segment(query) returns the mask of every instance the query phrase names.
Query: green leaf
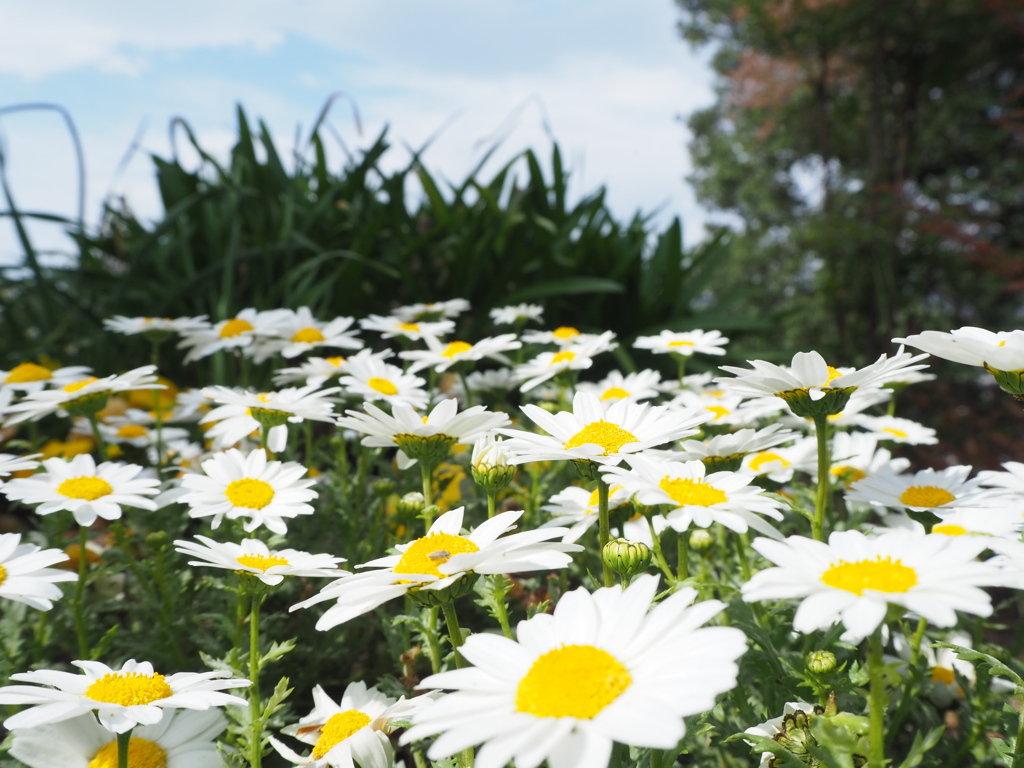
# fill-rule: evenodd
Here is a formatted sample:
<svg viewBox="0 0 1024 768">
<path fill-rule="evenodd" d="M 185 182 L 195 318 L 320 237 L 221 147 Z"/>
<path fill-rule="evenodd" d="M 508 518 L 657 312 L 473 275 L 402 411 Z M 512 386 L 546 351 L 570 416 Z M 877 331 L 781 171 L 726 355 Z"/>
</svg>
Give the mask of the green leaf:
<svg viewBox="0 0 1024 768">
<path fill-rule="evenodd" d="M 924 737 L 920 731 L 916 733 L 909 752 L 905 760 L 900 764 L 900 768 L 916 768 L 922 761 L 926 753 L 936 745 L 941 738 L 946 729 L 945 725 L 938 725 L 927 733 Z"/>
<path fill-rule="evenodd" d="M 1013 681 L 1019 691 L 1024 688 L 1024 679 L 1020 675 L 998 659 L 990 655 L 961 646 L 947 643 L 935 643 L 930 647 L 939 647 L 952 649 L 956 652 L 959 659 L 967 661 L 977 661 L 984 662 L 990 669 L 991 674 L 1007 677 Z"/>
<path fill-rule="evenodd" d="M 266 664 L 279 660 L 294 649 L 296 644 L 296 639 L 293 638 L 283 642 L 273 642 L 265 654 L 263 654 L 260 660 L 261 669 Z"/>
</svg>

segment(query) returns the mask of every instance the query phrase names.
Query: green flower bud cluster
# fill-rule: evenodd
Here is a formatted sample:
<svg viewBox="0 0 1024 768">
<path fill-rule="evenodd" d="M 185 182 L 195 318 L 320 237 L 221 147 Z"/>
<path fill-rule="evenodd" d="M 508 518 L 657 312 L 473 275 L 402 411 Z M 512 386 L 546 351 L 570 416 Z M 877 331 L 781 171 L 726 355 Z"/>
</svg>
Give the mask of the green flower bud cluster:
<svg viewBox="0 0 1024 768">
<path fill-rule="evenodd" d="M 642 542 L 634 542 L 621 538 L 610 540 L 602 549 L 602 557 L 605 564 L 614 572 L 624 578 L 629 578 L 646 570 L 650 564 L 652 555 L 650 548 Z"/>
</svg>

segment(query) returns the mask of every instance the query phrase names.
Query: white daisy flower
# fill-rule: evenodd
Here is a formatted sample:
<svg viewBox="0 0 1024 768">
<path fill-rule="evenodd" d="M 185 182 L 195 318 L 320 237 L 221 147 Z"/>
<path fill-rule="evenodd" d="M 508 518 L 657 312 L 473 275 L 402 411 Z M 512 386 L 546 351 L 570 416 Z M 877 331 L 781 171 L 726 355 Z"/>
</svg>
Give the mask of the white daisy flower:
<svg viewBox="0 0 1024 768">
<path fill-rule="evenodd" d="M 988 470 L 979 472 L 978 476 L 983 486 L 996 489 L 1003 489 L 1017 496 L 1024 496 L 1024 463 L 1010 461 L 1002 464 L 1006 471 L 996 471 Z"/>
<path fill-rule="evenodd" d="M 743 397 L 736 395 L 726 395 L 719 393 L 709 394 L 687 391 L 682 391 L 671 401 L 672 405 L 684 408 L 702 408 L 710 412 L 712 417 L 708 423 L 718 427 L 742 426 L 755 423 L 759 414 L 743 409 Z"/>
<path fill-rule="evenodd" d="M 429 400 L 428 393 L 422 388 L 426 381 L 420 377 L 403 372 L 401 368 L 384 362 L 380 357 L 370 354 L 365 351 L 349 359 L 346 369 L 346 374 L 339 379 L 339 383 L 349 394 L 353 394 L 366 401 L 384 401 L 390 404 L 401 403 L 413 408 L 425 408 Z"/>
<path fill-rule="evenodd" d="M 686 332 L 675 332 L 668 330 L 663 330 L 656 336 L 640 336 L 634 342 L 632 347 L 640 349 L 647 349 L 654 353 L 672 353 L 688 357 L 696 353 L 716 355 L 725 355 L 723 347 L 729 340 L 716 330 L 706 332 L 700 329 Z"/>
<path fill-rule="evenodd" d="M 102 437 L 108 445 L 120 445 L 125 444 L 140 448 L 147 448 L 154 445 L 157 441 L 157 430 L 136 422 L 133 418 L 123 417 L 111 417 L 108 423 L 99 423 L 99 429 Z M 182 428 L 161 426 L 161 442 L 165 444 L 174 441 L 188 439 L 189 431 Z"/>
<path fill-rule="evenodd" d="M 967 479 L 972 469 L 969 465 L 958 465 L 939 471 L 929 468 L 910 475 L 878 474 L 853 482 L 847 495 L 848 500 L 900 510 L 928 511 L 942 517 L 959 507 L 972 506 L 991 506 L 993 502 L 998 503 L 998 495 L 980 489 L 981 479 Z"/>
<path fill-rule="evenodd" d="M 129 766 L 153 768 L 222 768 L 216 738 L 227 727 L 227 718 L 219 711 L 172 710 L 158 724 L 137 726 L 133 731 L 129 743 Z M 97 722 L 93 714 L 85 714 L 67 720 L 15 731 L 10 754 L 29 768 L 118 768 L 117 737 Z"/>
<path fill-rule="evenodd" d="M 39 462 L 35 460 L 43 455 L 41 454 L 18 455 L 12 454 L 0 453 L 0 478 L 6 477 L 14 473 L 28 471 L 33 471 L 40 466 Z"/>
<path fill-rule="evenodd" d="M 336 577 L 340 575 L 337 565 L 346 559 L 325 554 L 312 554 L 292 549 L 270 550 L 265 543 L 257 539 L 243 539 L 241 543 L 219 542 L 201 535 L 195 535 L 201 544 L 185 540 L 174 541 L 176 552 L 201 559 L 188 562 L 193 566 L 207 566 L 221 568 L 254 575 L 265 584 L 275 586 L 281 583 L 285 576 L 318 577 Z"/>
<path fill-rule="evenodd" d="M 271 743 L 281 756 L 297 765 L 312 765 L 316 768 L 352 768 L 353 764 L 366 768 L 390 768 L 394 763 L 394 751 L 389 735 L 397 727 L 392 721 L 407 721 L 411 713 L 430 701 L 432 697 L 420 697 L 410 700 L 390 698 L 375 688 L 367 688 L 364 682 L 358 681 L 348 685 L 339 703 L 335 703 L 318 684 L 313 690 L 314 709 L 294 725 L 283 729 L 284 733 L 313 746 L 309 756 L 302 756 L 276 738 L 270 737 Z"/>
<path fill-rule="evenodd" d="M 275 453 L 282 451 L 286 445 L 287 429 L 284 422 L 297 423 L 307 420 L 334 422 L 332 394 L 341 390 L 338 386 L 324 389 L 309 385 L 299 388 L 287 388 L 276 391 L 260 393 L 234 390 L 223 386 L 212 386 L 203 388 L 202 393 L 212 401 L 221 405 L 207 413 L 199 423 L 220 422 L 206 432 L 206 438 L 214 440 L 213 446 L 215 450 L 231 446 L 261 428 L 256 415 L 263 413 L 277 418 L 281 423 L 271 428 L 270 433 L 266 436 L 268 448 Z"/>
<path fill-rule="evenodd" d="M 35 513 L 44 515 L 63 510 L 71 511 L 78 525 L 91 526 L 98 517 L 108 520 L 120 519 L 123 507 L 133 507 L 154 511 L 158 505 L 149 497 L 158 494 L 159 479 L 137 477 L 143 470 L 142 466 L 105 461 L 97 467 L 90 454 L 79 454 L 69 461 L 58 457 L 42 461 L 43 472 L 27 478 L 18 478 L 7 482 L 0 490 L 8 499 L 36 506 Z"/>
<path fill-rule="evenodd" d="M 987 617 L 992 611 L 990 596 L 979 587 L 1001 585 L 1007 581 L 996 566 L 975 559 L 986 547 L 985 540 L 966 536 L 920 535 L 907 531 L 894 531 L 870 538 L 855 530 L 831 533 L 828 543 L 794 535 L 782 541 L 757 538 L 751 546 L 777 566 L 757 573 L 742 588 L 743 598 L 749 602 L 768 599 L 804 598 L 794 617 L 793 628 L 804 634 L 842 622 L 846 630 L 842 639 L 856 644 L 875 631 L 885 618 L 888 604 L 900 606 L 942 628 L 957 624 L 956 610 Z"/>
<path fill-rule="evenodd" d="M 891 416 L 880 416 L 876 417 L 862 416 L 857 421 L 858 425 L 869 431 L 877 440 L 887 440 L 895 443 L 917 445 L 934 444 L 938 442 L 935 430 L 908 419 Z"/>
<path fill-rule="evenodd" d="M 308 502 L 317 497 L 317 492 L 309 489 L 316 482 L 312 479 L 301 479 L 308 469 L 297 462 L 268 461 L 264 449 L 255 449 L 245 456 L 238 450 L 231 449 L 202 462 L 203 474 L 186 474 L 181 479 L 181 484 L 188 492 L 176 499 L 190 507 L 189 515 L 194 518 L 213 516 L 211 527 L 216 530 L 225 516 L 229 519 L 249 518 L 244 525 L 245 532 L 250 532 L 263 525 L 273 532 L 283 535 L 288 531 L 284 519 L 313 513 L 314 509 Z"/>
<path fill-rule="evenodd" d="M 768 720 L 748 728 L 743 732 L 773 740 L 778 735 L 784 732 L 784 722 L 798 713 L 802 713 L 807 716 L 813 717 L 815 712 L 815 706 L 801 701 L 787 702 L 783 708 L 783 715 Z M 762 752 L 758 768 L 772 768 L 772 763 L 774 756 L 771 752 Z"/>
<path fill-rule="evenodd" d="M 597 334 L 582 333 L 574 327 L 568 326 L 561 326 L 551 331 L 545 331 L 529 330 L 524 332 L 521 338 L 524 343 L 541 344 L 555 344 L 561 347 L 584 344 L 601 337 Z"/>
<path fill-rule="evenodd" d="M 797 433 L 782 428 L 781 424 L 773 424 L 758 430 L 750 428 L 741 429 L 731 433 L 714 436 L 705 441 L 697 440 L 685 440 L 679 443 L 679 451 L 673 456 L 661 456 L 665 458 L 674 458 L 681 461 L 696 460 L 706 461 L 711 460 L 740 459 L 749 454 L 763 451 L 787 442 L 797 437 Z"/>
<path fill-rule="evenodd" d="M 696 527 L 707 528 L 715 522 L 738 533 L 746 533 L 750 527 L 775 539 L 782 536 L 762 516 L 779 521 L 783 519 L 778 502 L 766 496 L 761 488 L 751 485 L 753 477 L 734 472 L 723 471 L 706 474 L 706 467 L 702 461 L 679 462 L 638 455 L 627 457 L 630 469 L 606 466 L 601 469 L 607 483 L 624 486 L 626 492 L 646 506 L 665 506 L 670 510 L 664 515 L 670 527 L 681 532 Z"/>
<path fill-rule="evenodd" d="M 869 386 L 855 389 L 850 395 L 849 399 L 840 412 L 827 415 L 828 424 L 839 429 L 863 426 L 864 421 L 869 418 L 863 411 L 891 400 L 893 396 L 893 390 L 881 387 Z M 787 410 L 777 418 L 781 423 L 809 431 L 814 429 L 814 419 L 809 417 L 800 417 Z M 762 401 L 768 400 L 785 405 L 777 396 L 767 398 L 757 398 L 753 401 L 748 401 L 745 405 L 753 411 L 761 410 Z"/>
<path fill-rule="evenodd" d="M 363 342 L 357 338 L 355 330 L 349 330 L 355 321 L 352 317 L 338 317 L 328 322 L 323 322 L 314 318 L 309 308 L 304 306 L 295 311 L 284 310 L 268 334 L 257 333 L 257 338 L 251 347 L 251 355 L 258 364 L 278 355 L 287 359 L 291 359 L 318 348 L 325 347 L 345 349 L 359 349 L 363 347 Z"/>
<path fill-rule="evenodd" d="M 104 327 L 111 331 L 125 335 L 136 335 L 157 332 L 182 334 L 193 333 L 210 328 L 207 315 L 192 317 L 169 318 L 161 317 L 126 317 L 119 314 L 103 320 Z"/>
<path fill-rule="evenodd" d="M 312 357 L 297 366 L 283 368 L 275 372 L 273 379 L 275 386 L 296 383 L 303 383 L 309 386 L 320 387 L 333 377 L 342 375 L 347 369 L 347 359 L 342 356 L 334 356 L 326 358 Z M 391 351 L 386 351 L 377 355 L 382 359 L 391 356 Z"/>
<path fill-rule="evenodd" d="M 316 624 L 318 630 L 326 630 L 372 610 L 387 601 L 405 594 L 411 590 L 442 590 L 462 579 L 469 573 L 498 574 L 560 569 L 572 562 L 568 553 L 582 551 L 578 545 L 551 541 L 565 534 L 565 529 L 555 528 L 541 529 L 501 536 L 513 529 L 523 511 L 510 511 L 497 514 L 466 535 L 461 535 L 464 508 L 460 507 L 437 517 L 425 536 L 395 548 L 399 554 L 377 559 L 358 566 L 375 570 L 346 576 L 324 587 L 318 595 L 292 606 L 290 611 L 330 600 L 337 600 L 336 604 L 326 611 Z"/>
<path fill-rule="evenodd" d="M 948 333 L 930 330 L 902 338 L 893 339 L 894 342 L 905 344 L 944 359 L 968 365 L 1001 371 L 1013 371 L 1024 369 L 1024 329 L 1005 332 L 992 332 L 982 328 L 966 326 Z"/>
<path fill-rule="evenodd" d="M 408 373 L 414 373 L 433 366 L 435 372 L 440 373 L 461 362 L 478 361 L 486 357 L 507 366 L 511 364 L 511 360 L 502 353 L 520 348 L 522 344 L 516 338 L 516 334 L 505 334 L 495 337 L 485 338 L 473 344 L 458 340 L 445 343 L 432 336 L 424 336 L 428 349 L 398 352 L 399 357 L 413 362 L 408 369 Z"/>
<path fill-rule="evenodd" d="M 189 350 L 183 359 L 186 364 L 208 356 L 218 351 L 230 349 L 240 351 L 254 343 L 260 335 L 272 335 L 276 326 L 287 317 L 287 310 L 276 310 L 260 312 L 253 308 L 242 309 L 235 317 L 220 321 L 208 327 L 182 333 L 182 338 L 177 348 Z"/>
<path fill-rule="evenodd" d="M 440 320 L 435 322 L 415 321 L 406 321 L 395 317 L 381 316 L 372 314 L 367 318 L 359 320 L 360 327 L 364 330 L 373 331 L 381 333 L 383 339 L 399 337 L 411 340 L 420 340 L 426 337 L 440 337 L 452 332 L 455 327 L 454 321 L 446 320 Z"/>
<path fill-rule="evenodd" d="M 595 395 L 603 402 L 613 402 L 623 399 L 629 399 L 635 402 L 655 398 L 659 393 L 658 387 L 662 376 L 656 371 L 647 369 L 642 371 L 624 375 L 616 370 L 612 371 L 599 383 L 579 382 L 576 387 L 577 391 L 588 392 Z"/>
<path fill-rule="evenodd" d="M 483 371 L 471 371 L 466 377 L 470 390 L 476 395 L 483 393 L 492 393 L 504 395 L 516 387 L 518 381 L 511 368 L 490 369 Z M 448 393 L 462 403 L 466 401 L 465 387 L 460 376 L 453 381 Z"/>
<path fill-rule="evenodd" d="M 550 513 L 553 517 L 541 527 L 569 527 L 562 539 L 565 542 L 576 542 L 584 535 L 586 531 L 598 523 L 599 493 L 597 489 L 591 491 L 575 486 L 569 486 L 553 496 L 541 509 Z M 645 520 L 642 517 L 638 520 L 626 521 L 623 532 L 626 539 L 650 544 L 650 533 Z M 616 485 L 609 488 L 609 511 L 613 510 L 630 503 L 631 497 L 621 485 Z M 664 526 L 655 517 L 655 525 L 663 530 Z"/>
<path fill-rule="evenodd" d="M 571 370 L 581 370 L 591 367 L 593 359 L 597 354 L 613 349 L 617 344 L 613 341 L 614 335 L 611 331 L 578 343 L 567 345 L 559 352 L 544 352 L 532 360 L 515 367 L 514 374 L 520 379 L 525 379 L 520 388 L 520 392 L 525 392 L 563 372 Z"/>
<path fill-rule="evenodd" d="M 543 307 L 538 305 L 522 303 L 517 305 L 512 305 L 491 309 L 489 315 L 496 325 L 511 325 L 531 321 L 540 321 L 543 314 Z"/>
<path fill-rule="evenodd" d="M 831 461 L 830 473 L 834 481 L 848 488 L 854 483 L 867 477 L 880 474 L 897 475 L 905 471 L 911 463 L 907 458 L 893 458 L 889 450 L 877 447 L 878 440 L 876 435 L 860 432 L 837 432 L 832 438 L 830 451 Z M 817 471 L 817 460 L 815 456 L 812 474 Z"/>
<path fill-rule="evenodd" d="M 736 661 L 746 649 L 746 638 L 738 629 L 726 627 L 699 628 L 725 607 L 720 601 L 707 601 L 691 606 L 697 591 L 683 588 L 651 608 L 657 588 L 657 576 L 638 576 L 628 588 L 602 588 L 591 594 L 580 588 L 562 596 L 552 615 L 541 614 L 518 624 L 518 642 L 493 634 L 471 635 L 459 650 L 474 667 L 435 674 L 423 680 L 421 686 L 455 691 L 413 714 L 413 727 L 401 738 L 404 743 L 441 733 L 426 754 L 433 761 L 482 743 L 476 758 L 477 768 L 500 768 L 512 760 L 518 768 L 535 768 L 546 759 L 551 768 L 605 768 L 609 763 L 613 742 L 660 749 L 673 749 L 685 733 L 684 717 L 713 709 L 716 697 L 735 686 L 738 669 Z"/>
<path fill-rule="evenodd" d="M 889 529 L 900 530 L 910 530 L 919 534 L 930 533 L 951 536 L 965 536 L 988 537 L 986 544 L 989 549 L 998 552 L 1008 552 L 1014 549 L 1013 554 L 1024 554 L 1024 545 L 1020 541 L 1020 534 L 1024 527 L 1024 517 L 1019 510 L 1000 508 L 959 508 L 945 516 L 938 522 L 930 526 L 930 531 L 926 530 L 924 525 L 910 518 L 904 513 L 887 513 L 883 518 L 884 527 L 877 527 L 871 532 L 881 532 Z"/>
<path fill-rule="evenodd" d="M 694 435 L 698 425 L 710 419 L 710 413 L 702 410 L 682 410 L 621 400 L 606 409 L 595 396 L 578 392 L 573 399 L 573 412 L 564 411 L 553 414 L 536 405 L 524 405 L 522 411 L 551 436 L 516 430 L 498 430 L 510 438 L 504 445 L 513 456 L 512 463 L 555 460 L 587 460 L 602 463 L 618 463 L 625 455 Z"/>
<path fill-rule="evenodd" d="M 30 393 L 49 388 L 57 389 L 85 378 L 91 373 L 91 368 L 84 366 L 71 366 L 54 369 L 50 369 L 35 363 L 25 362 L 16 366 L 9 371 L 0 371 L 0 389 Z"/>
<path fill-rule="evenodd" d="M 29 543 L 21 544 L 21 535 L 16 533 L 0 534 L 0 597 L 24 603 L 37 610 L 48 611 L 53 607 L 53 602 L 64 595 L 56 583 L 77 580 L 77 576 L 67 571 L 47 567 L 68 560 L 68 555 L 59 549 L 40 550 L 39 546 Z"/>
<path fill-rule="evenodd" d="M 4 409 L 6 414 L 15 414 L 6 420 L 6 426 L 29 420 L 36 421 L 52 413 L 65 417 L 77 407 L 92 403 L 99 404 L 112 393 L 140 389 L 163 389 L 164 385 L 157 382 L 155 365 L 147 365 L 129 371 L 123 374 L 107 376 L 101 379 L 91 376 L 66 384 L 59 389 L 42 390 L 29 393 L 25 399 Z M 101 403 L 95 410 L 102 408 Z"/>
<path fill-rule="evenodd" d="M 392 311 L 392 315 L 404 321 L 415 322 L 423 320 L 433 320 L 440 317 L 453 318 L 470 309 L 470 304 L 466 299 L 458 298 L 439 302 L 417 303 L 396 308 Z"/>
<path fill-rule="evenodd" d="M 251 681 L 243 679 L 221 679 L 225 673 L 218 671 L 198 673 L 184 672 L 165 676 L 155 672 L 151 663 L 130 659 L 117 671 L 98 661 L 72 661 L 84 674 L 76 674 L 53 670 L 41 670 L 11 675 L 11 680 L 38 684 L 45 687 L 16 685 L 0 687 L 0 705 L 38 705 L 7 718 L 3 727 L 13 730 L 59 722 L 95 711 L 101 726 L 114 733 L 124 733 L 139 725 L 154 725 L 160 722 L 166 709 L 203 709 L 227 705 L 248 706 L 244 699 L 220 691 L 248 687 Z"/>
</svg>

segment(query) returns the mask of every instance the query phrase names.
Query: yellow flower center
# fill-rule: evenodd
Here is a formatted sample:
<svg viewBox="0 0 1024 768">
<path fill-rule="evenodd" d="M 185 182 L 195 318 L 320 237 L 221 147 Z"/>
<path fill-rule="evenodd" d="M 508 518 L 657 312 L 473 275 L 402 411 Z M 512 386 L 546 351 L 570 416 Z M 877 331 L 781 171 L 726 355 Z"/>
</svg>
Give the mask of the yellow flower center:
<svg viewBox="0 0 1024 768">
<path fill-rule="evenodd" d="M 6 581 L 7 575 L 6 569 L 0 564 L 0 586 Z"/>
<path fill-rule="evenodd" d="M 706 507 L 729 500 L 727 494 L 721 490 L 698 480 L 665 477 L 659 483 L 659 487 L 676 503 L 682 505 L 692 505 Z"/>
<path fill-rule="evenodd" d="M 932 527 L 931 533 L 952 536 L 966 535 L 969 532 L 964 527 L 954 524 L 937 524 Z"/>
<path fill-rule="evenodd" d="M 321 331 L 313 327 L 308 327 L 298 330 L 291 338 L 291 342 L 302 343 L 318 343 L 326 340 Z"/>
<path fill-rule="evenodd" d="M 900 502 L 907 506 L 927 508 L 937 507 L 954 501 L 956 497 L 946 489 L 934 486 L 913 486 L 906 489 L 900 496 Z"/>
<path fill-rule="evenodd" d="M 112 493 L 113 489 L 108 482 L 99 477 L 93 476 L 84 476 L 63 481 L 57 488 L 57 492 L 69 498 L 92 501 Z"/>
<path fill-rule="evenodd" d="M 840 561 L 834 564 L 822 574 L 821 579 L 826 585 L 847 591 L 861 596 L 865 590 L 870 590 L 891 593 L 905 593 L 918 583 L 915 570 L 902 564 L 900 560 L 893 561 L 889 555 L 884 558 L 879 555 L 873 560 L 863 560 L 854 562 Z"/>
<path fill-rule="evenodd" d="M 711 421 L 715 421 L 724 416 L 725 416 L 732 412 L 728 409 L 721 406 L 707 406 L 705 409 L 715 414 L 715 418 Z"/>
<path fill-rule="evenodd" d="M 50 370 L 42 366 L 32 363 L 22 363 L 13 368 L 3 382 L 9 384 L 24 383 L 47 380 L 52 378 L 52 374 Z"/>
<path fill-rule="evenodd" d="M 415 540 L 404 552 L 399 562 L 393 569 L 393 573 L 406 574 L 424 574 L 442 578 L 446 576 L 437 569 L 456 554 L 477 552 L 479 548 L 475 543 L 464 537 L 442 533 L 435 533 Z"/>
<path fill-rule="evenodd" d="M 781 456 L 772 452 L 758 452 L 752 459 L 750 463 L 750 469 L 755 472 L 759 472 L 762 466 L 776 462 L 780 463 L 782 468 L 790 466 L 790 463 Z"/>
<path fill-rule="evenodd" d="M 574 327 L 562 326 L 555 329 L 551 334 L 556 338 L 565 340 L 573 338 L 580 335 L 580 332 Z"/>
<path fill-rule="evenodd" d="M 351 736 L 371 722 L 370 717 L 360 711 L 352 709 L 345 712 L 335 714 L 322 726 L 321 733 L 312 751 L 311 756 L 316 759 L 321 759 L 338 744 Z"/>
<path fill-rule="evenodd" d="M 142 425 L 127 424 L 119 428 L 116 436 L 127 439 L 146 437 L 148 433 L 146 429 Z"/>
<path fill-rule="evenodd" d="M 254 326 L 246 320 L 234 318 L 224 323 L 219 333 L 220 338 L 230 338 L 238 336 L 245 332 L 255 330 Z"/>
<path fill-rule="evenodd" d="M 604 449 L 602 455 L 606 456 L 618 452 L 624 444 L 639 442 L 638 438 L 615 424 L 601 420 L 588 424 L 564 444 L 564 449 L 568 450 L 586 444 L 595 444 Z"/>
<path fill-rule="evenodd" d="M 613 656 L 605 651 L 590 645 L 566 645 L 539 656 L 518 685 L 515 702 L 517 711 L 545 718 L 573 717 L 580 719 L 592 719 L 622 694 L 633 682 L 627 668 Z"/>
<path fill-rule="evenodd" d="M 95 701 L 117 704 L 127 707 L 147 704 L 174 695 L 171 687 L 166 683 L 162 674 L 147 675 L 136 672 L 114 672 L 106 674 L 91 684 L 85 691 L 85 696 Z"/>
<path fill-rule="evenodd" d="M 441 354 L 444 357 L 453 358 L 457 355 L 470 351 L 473 347 L 473 345 L 463 341 L 453 341 L 448 343 L 445 349 Z"/>
<path fill-rule="evenodd" d="M 849 465 L 840 465 L 830 468 L 830 474 L 839 479 L 843 482 L 848 485 L 867 477 L 867 473 L 860 469 Z"/>
<path fill-rule="evenodd" d="M 398 324 L 397 328 L 404 331 L 413 332 L 419 332 L 420 328 L 418 324 L 413 322 L 403 322 Z"/>
<path fill-rule="evenodd" d="M 839 370 L 832 366 L 827 366 L 828 374 L 828 378 L 823 386 L 827 385 L 837 378 L 843 375 Z"/>
<path fill-rule="evenodd" d="M 236 558 L 236 562 L 245 567 L 257 569 L 266 572 L 269 568 L 282 565 L 285 566 L 291 565 L 286 558 L 276 555 L 245 554 Z"/>
<path fill-rule="evenodd" d="M 688 341 L 672 341 L 668 343 L 668 347 L 691 347 L 695 346 L 694 342 Z"/>
<path fill-rule="evenodd" d="M 573 361 L 576 356 L 575 353 L 568 351 L 562 351 L 553 355 L 550 364 L 553 365 L 560 363 Z"/>
<path fill-rule="evenodd" d="M 372 377 L 367 382 L 368 386 L 376 391 L 388 396 L 398 394 L 398 388 L 388 379 L 377 377 Z"/>
<path fill-rule="evenodd" d="M 157 743 L 140 737 L 131 737 L 129 742 L 128 755 L 128 768 L 166 768 L 168 760 L 166 751 Z M 118 768 L 118 745 L 116 739 L 101 747 L 89 762 L 87 768 Z"/>
<path fill-rule="evenodd" d="M 947 685 L 951 685 L 955 683 L 955 674 L 953 669 L 937 666 L 932 668 L 931 673 L 931 680 L 936 683 L 941 683 Z"/>
<path fill-rule="evenodd" d="M 326 361 L 330 364 L 335 367 L 339 367 L 345 360 L 344 356 L 326 357 Z"/>
<path fill-rule="evenodd" d="M 87 377 L 87 378 L 70 383 L 63 387 L 63 391 L 70 394 L 79 391 L 88 385 L 98 380 L 96 377 Z"/>
<path fill-rule="evenodd" d="M 880 431 L 891 434 L 896 437 L 901 438 L 905 438 L 908 436 L 907 432 L 901 430 L 890 428 L 884 428 Z"/>
<path fill-rule="evenodd" d="M 631 396 L 629 392 L 619 387 L 609 387 L 602 395 L 600 399 L 603 401 L 605 400 L 620 399 Z"/>
<path fill-rule="evenodd" d="M 225 493 L 228 500 L 236 507 L 256 509 L 262 509 L 271 503 L 275 494 L 273 487 L 265 481 L 253 478 L 244 478 L 230 483 L 227 487 Z"/>
</svg>

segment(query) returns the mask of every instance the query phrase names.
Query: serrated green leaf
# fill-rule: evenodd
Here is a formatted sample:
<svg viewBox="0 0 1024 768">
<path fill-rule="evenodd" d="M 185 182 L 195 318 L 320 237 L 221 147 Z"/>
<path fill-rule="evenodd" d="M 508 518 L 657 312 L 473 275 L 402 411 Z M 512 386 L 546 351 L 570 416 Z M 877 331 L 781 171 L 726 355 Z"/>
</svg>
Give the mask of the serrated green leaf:
<svg viewBox="0 0 1024 768">
<path fill-rule="evenodd" d="M 1024 679 L 1007 665 L 994 657 L 966 647 L 948 643 L 933 643 L 932 647 L 948 648 L 956 651 L 958 659 L 968 661 L 977 661 L 984 662 L 990 669 L 991 674 L 1003 676 L 1013 681 L 1019 691 L 1024 688 Z"/>
</svg>

